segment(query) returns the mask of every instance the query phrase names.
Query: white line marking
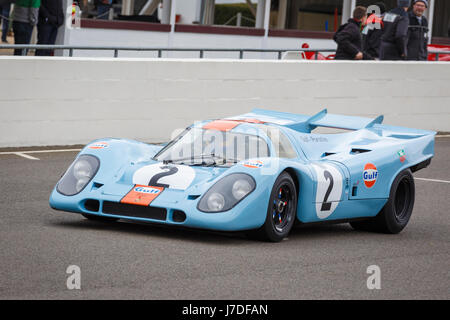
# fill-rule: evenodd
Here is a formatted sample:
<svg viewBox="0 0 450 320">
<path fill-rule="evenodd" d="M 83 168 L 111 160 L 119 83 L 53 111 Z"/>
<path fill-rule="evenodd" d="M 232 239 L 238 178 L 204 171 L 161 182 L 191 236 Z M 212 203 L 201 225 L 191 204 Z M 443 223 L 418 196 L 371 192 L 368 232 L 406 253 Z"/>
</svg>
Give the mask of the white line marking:
<svg viewBox="0 0 450 320">
<path fill-rule="evenodd" d="M 443 183 L 450 184 L 450 181 L 439 180 L 435 179 L 417 178 L 413 178 L 416 180 L 424 181 L 433 182 Z"/>
<path fill-rule="evenodd" d="M 25 158 L 32 160 L 40 160 L 39 158 L 33 157 L 25 154 L 23 153 L 18 152 L 14 153 L 15 155 Z"/>
<path fill-rule="evenodd" d="M 69 152 L 78 152 L 82 150 L 80 149 L 61 149 L 57 150 L 37 150 L 29 151 L 11 152 L 0 152 L 0 155 L 10 155 L 19 153 L 22 154 L 26 154 L 45 153 L 50 153 Z"/>
</svg>

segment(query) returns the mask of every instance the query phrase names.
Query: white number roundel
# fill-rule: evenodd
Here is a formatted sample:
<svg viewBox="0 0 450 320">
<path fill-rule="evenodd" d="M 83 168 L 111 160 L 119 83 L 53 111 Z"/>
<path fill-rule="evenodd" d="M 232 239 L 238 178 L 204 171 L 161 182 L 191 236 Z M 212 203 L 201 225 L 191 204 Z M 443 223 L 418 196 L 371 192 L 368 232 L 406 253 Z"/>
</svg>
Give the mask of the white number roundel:
<svg viewBox="0 0 450 320">
<path fill-rule="evenodd" d="M 191 184 L 195 177 L 195 170 L 189 166 L 168 164 L 158 163 L 150 165 L 141 168 L 136 171 L 133 176 L 133 184 L 155 186 L 174 189 L 186 190 Z"/>
<path fill-rule="evenodd" d="M 343 177 L 340 171 L 334 166 L 330 164 L 321 163 L 312 165 L 316 174 L 317 183 L 316 198 L 316 213 L 319 219 L 326 219 L 336 210 L 341 200 L 343 185 Z"/>
</svg>

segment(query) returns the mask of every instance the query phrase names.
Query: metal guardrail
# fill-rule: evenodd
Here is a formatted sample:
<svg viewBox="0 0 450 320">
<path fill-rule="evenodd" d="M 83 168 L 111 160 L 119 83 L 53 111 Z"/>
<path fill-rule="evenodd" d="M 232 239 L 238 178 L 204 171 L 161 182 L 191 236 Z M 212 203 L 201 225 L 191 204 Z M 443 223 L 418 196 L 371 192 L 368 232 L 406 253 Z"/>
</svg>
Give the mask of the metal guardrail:
<svg viewBox="0 0 450 320">
<path fill-rule="evenodd" d="M 282 53 L 291 51 L 312 52 L 314 53 L 315 60 L 317 60 L 320 52 L 329 52 L 334 53 L 336 49 L 320 49 L 322 48 L 314 49 L 299 48 L 283 49 L 264 49 L 242 48 L 173 48 L 149 47 L 99 46 L 78 46 L 56 45 L 0 45 L 0 50 L 5 49 L 20 49 L 23 56 L 27 55 L 28 50 L 34 50 L 38 49 L 49 50 L 58 50 L 69 51 L 69 57 L 73 57 L 74 50 L 110 51 L 113 51 L 113 57 L 118 59 L 119 51 L 136 51 L 157 52 L 159 58 L 161 58 L 163 52 L 199 52 L 199 57 L 203 59 L 206 52 L 235 52 L 239 53 L 239 59 L 244 59 L 244 52 L 263 53 L 277 53 L 279 61 L 282 57 Z M 429 51 L 429 54 L 436 54 L 436 61 L 439 61 L 439 56 L 450 54 L 450 51 Z"/>
<path fill-rule="evenodd" d="M 75 50 L 111 51 L 113 51 L 113 55 L 116 59 L 119 55 L 119 51 L 135 51 L 158 52 L 158 58 L 161 58 L 163 52 L 199 52 L 199 57 L 203 59 L 206 52 L 234 52 L 239 53 L 239 59 L 244 59 L 244 52 L 269 53 L 278 53 L 278 59 L 281 59 L 283 52 L 294 51 L 315 52 L 315 58 L 317 59 L 319 52 L 335 52 L 334 49 L 290 49 L 270 49 L 236 48 L 184 48 L 140 47 L 128 47 L 106 46 L 78 46 L 56 45 L 0 45 L 0 50 L 5 49 L 18 49 L 22 50 L 22 56 L 27 55 L 27 51 L 39 49 L 48 50 L 60 50 L 69 51 L 69 56 L 72 57 Z"/>
</svg>

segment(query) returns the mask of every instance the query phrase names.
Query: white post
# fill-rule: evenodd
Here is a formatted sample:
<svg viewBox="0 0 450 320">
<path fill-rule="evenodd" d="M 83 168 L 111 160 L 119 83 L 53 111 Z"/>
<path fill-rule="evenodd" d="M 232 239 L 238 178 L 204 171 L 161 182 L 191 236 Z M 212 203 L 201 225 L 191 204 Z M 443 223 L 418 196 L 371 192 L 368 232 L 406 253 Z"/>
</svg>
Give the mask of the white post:
<svg viewBox="0 0 450 320">
<path fill-rule="evenodd" d="M 134 10 L 134 0 L 123 0 L 122 3 L 122 7 L 121 14 L 124 15 L 132 15 Z"/>
<path fill-rule="evenodd" d="M 270 18 L 271 0 L 265 0 L 264 7 L 264 15 L 263 24 L 264 32 L 264 36 L 262 39 L 262 49 L 266 49 L 268 46 L 268 36 L 270 25 Z M 268 55 L 262 52 L 260 57 L 264 59 L 264 58 Z M 258 5 L 258 12 L 259 10 L 259 3 Z M 261 10 L 262 12 L 262 7 Z"/>
<path fill-rule="evenodd" d="M 350 20 L 351 14 L 350 15 L 351 8 L 351 4 L 352 0 L 343 0 L 342 15 L 342 24 L 348 23 L 347 22 L 349 18 Z"/>
<path fill-rule="evenodd" d="M 70 34 L 71 30 L 68 26 L 68 23 L 64 23 L 63 25 L 58 28 L 57 38 L 55 44 L 64 45 L 70 45 Z M 70 25 L 72 24 L 72 20 L 71 13 L 72 10 L 68 11 L 67 8 L 72 8 L 72 5 L 73 1 L 71 0 L 64 0 L 63 3 L 64 8 L 63 10 L 65 17 L 65 21 L 70 18 Z M 55 55 L 58 56 L 66 56 L 68 55 L 68 51 L 59 50 L 55 50 Z"/>
<path fill-rule="evenodd" d="M 258 0 L 256 15 L 256 17 L 255 28 L 259 28 L 260 29 L 264 28 L 264 16 L 266 0 Z"/>
<path fill-rule="evenodd" d="M 171 0 L 172 3 L 171 4 L 170 17 L 171 33 L 173 33 L 175 32 L 176 16 L 176 0 Z"/>
<path fill-rule="evenodd" d="M 349 13 L 351 19 L 353 12 L 356 7 L 356 0 L 352 0 L 351 3 L 350 11 Z"/>
<path fill-rule="evenodd" d="M 430 44 L 432 40 L 433 23 L 434 19 L 435 5 L 435 0 L 429 2 L 429 7 L 427 11 L 429 29 L 428 36 L 428 44 Z"/>
<path fill-rule="evenodd" d="M 356 7 L 356 0 L 345 0 L 343 1 L 342 20 L 342 24 L 345 24 L 351 17 L 352 19 L 352 14 L 354 10 Z"/>
<path fill-rule="evenodd" d="M 264 21 L 264 25 L 263 25 L 265 32 L 264 37 L 267 38 L 268 36 L 270 25 L 270 14 L 271 4 L 271 0 L 265 0 L 265 4 Z"/>
<path fill-rule="evenodd" d="M 161 22 L 163 24 L 170 24 L 172 2 L 172 1 L 173 0 L 163 0 L 163 4 Z"/>
<path fill-rule="evenodd" d="M 215 4 L 215 0 L 205 0 L 203 15 L 203 19 L 202 23 L 207 25 L 211 25 L 214 24 L 214 18 Z"/>
<path fill-rule="evenodd" d="M 236 18 L 236 25 L 237 27 L 241 27 L 242 23 L 242 13 L 240 12 L 238 12 Z"/>
<path fill-rule="evenodd" d="M 287 0 L 279 0 L 278 14 L 277 23 L 277 28 L 280 29 L 284 29 L 285 27 L 286 22 L 287 6 Z"/>
</svg>

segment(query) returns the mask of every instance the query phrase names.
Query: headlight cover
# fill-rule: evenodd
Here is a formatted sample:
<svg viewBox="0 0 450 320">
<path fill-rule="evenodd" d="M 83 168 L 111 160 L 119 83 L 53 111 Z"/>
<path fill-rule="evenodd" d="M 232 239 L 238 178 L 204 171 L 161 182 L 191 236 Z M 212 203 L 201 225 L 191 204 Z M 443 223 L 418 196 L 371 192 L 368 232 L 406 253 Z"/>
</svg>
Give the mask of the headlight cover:
<svg viewBox="0 0 450 320">
<path fill-rule="evenodd" d="M 90 155 L 81 155 L 76 159 L 63 176 L 58 183 L 56 188 L 58 192 L 64 195 L 68 196 L 72 196 L 77 194 L 81 192 L 93 178 L 97 172 L 100 164 L 100 162 L 97 157 Z"/>
<path fill-rule="evenodd" d="M 227 211 L 231 209 L 252 192 L 253 192 L 256 187 L 255 180 L 250 175 L 242 173 L 233 173 L 223 178 L 214 184 L 203 196 L 200 200 L 197 207 L 200 211 L 208 213 L 215 213 Z"/>
</svg>

